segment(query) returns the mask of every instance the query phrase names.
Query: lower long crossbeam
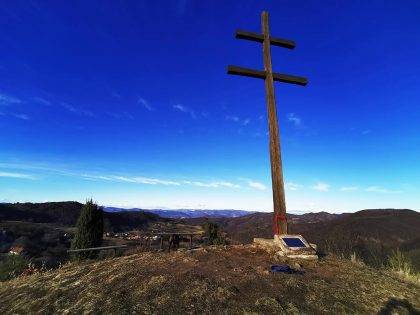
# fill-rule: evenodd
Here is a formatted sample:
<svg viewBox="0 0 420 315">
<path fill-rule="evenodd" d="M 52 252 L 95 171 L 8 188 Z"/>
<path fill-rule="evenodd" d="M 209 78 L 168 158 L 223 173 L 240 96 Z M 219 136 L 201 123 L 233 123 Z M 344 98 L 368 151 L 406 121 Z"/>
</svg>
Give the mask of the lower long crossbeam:
<svg viewBox="0 0 420 315">
<path fill-rule="evenodd" d="M 263 79 L 267 78 L 266 77 L 266 72 L 264 71 L 245 68 L 229 65 L 227 74 L 245 76 Z M 273 80 L 276 81 L 286 83 L 299 85 L 306 86 L 309 81 L 304 77 L 295 76 L 286 74 L 276 73 L 273 72 Z"/>
</svg>

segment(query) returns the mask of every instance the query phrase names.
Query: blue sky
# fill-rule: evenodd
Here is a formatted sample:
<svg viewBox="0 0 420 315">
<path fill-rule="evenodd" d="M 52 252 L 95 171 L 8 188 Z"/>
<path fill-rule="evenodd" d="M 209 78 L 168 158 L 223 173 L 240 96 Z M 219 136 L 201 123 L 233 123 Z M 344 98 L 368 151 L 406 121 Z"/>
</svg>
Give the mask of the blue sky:
<svg viewBox="0 0 420 315">
<path fill-rule="evenodd" d="M 0 184 L 0 201 L 46 201 L 94 199 L 105 205 L 140 207 L 240 209 L 272 211 L 271 186 L 264 87 L 262 80 L 226 75 L 226 65 L 231 64 L 258 69 L 262 68 L 261 44 L 234 39 L 235 28 L 260 32 L 260 12 L 265 9 L 270 13 L 271 31 L 274 36 L 293 39 L 298 43 L 295 50 L 272 47 L 274 71 L 309 77 L 307 88 L 276 83 L 276 88 L 288 211 L 354 211 L 367 208 L 388 207 L 420 209 L 420 168 L 418 162 L 420 151 L 420 19 L 420 2 L 414 1 L 285 1 L 14 1 L 0 6 Z"/>
</svg>

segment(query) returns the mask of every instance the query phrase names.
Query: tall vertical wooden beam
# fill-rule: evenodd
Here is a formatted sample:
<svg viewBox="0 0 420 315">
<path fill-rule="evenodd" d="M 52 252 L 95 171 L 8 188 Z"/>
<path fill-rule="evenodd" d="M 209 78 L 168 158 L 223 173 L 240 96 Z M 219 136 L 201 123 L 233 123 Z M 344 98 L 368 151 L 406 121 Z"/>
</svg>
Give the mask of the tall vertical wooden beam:
<svg viewBox="0 0 420 315">
<path fill-rule="evenodd" d="M 254 32 L 236 31 L 236 38 L 254 41 L 263 44 L 263 51 L 264 71 L 245 68 L 229 65 L 228 68 L 228 74 L 252 77 L 265 80 L 265 85 L 269 130 L 269 142 L 271 169 L 273 197 L 274 215 L 274 231 L 275 235 L 288 234 L 287 228 L 286 209 L 284 183 L 283 176 L 281 155 L 279 130 L 276 109 L 274 86 L 274 81 L 305 86 L 308 81 L 306 78 L 297 76 L 279 73 L 273 73 L 272 69 L 270 45 L 280 46 L 284 48 L 293 49 L 295 46 L 295 41 L 270 37 L 269 26 L 269 18 L 267 12 L 262 12 L 261 18 L 262 30 L 262 34 L 252 33 Z"/>
<path fill-rule="evenodd" d="M 263 51 L 264 67 L 266 75 L 265 80 L 266 98 L 267 104 L 269 131 L 269 140 L 273 196 L 274 214 L 274 230 L 275 234 L 287 234 L 286 207 L 284 185 L 281 156 L 279 132 L 276 108 L 271 56 L 270 43 L 269 20 L 268 12 L 263 11 L 261 16 L 263 40 Z"/>
</svg>

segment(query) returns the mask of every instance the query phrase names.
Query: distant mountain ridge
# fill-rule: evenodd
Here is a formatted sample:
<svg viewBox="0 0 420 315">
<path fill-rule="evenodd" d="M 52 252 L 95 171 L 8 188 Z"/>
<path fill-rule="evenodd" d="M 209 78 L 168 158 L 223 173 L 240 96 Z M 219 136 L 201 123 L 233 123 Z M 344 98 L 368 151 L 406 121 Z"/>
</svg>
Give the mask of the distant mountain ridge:
<svg viewBox="0 0 420 315">
<path fill-rule="evenodd" d="M 237 210 L 231 209 L 218 210 L 206 209 L 203 210 L 199 209 L 175 209 L 171 210 L 163 209 L 149 209 L 133 208 L 127 209 L 115 207 L 104 207 L 104 210 L 108 212 L 134 211 L 142 211 L 152 213 L 164 218 L 178 219 L 199 218 L 205 217 L 214 218 L 233 218 L 240 217 L 252 214 L 258 212 L 256 211 Z"/>
</svg>

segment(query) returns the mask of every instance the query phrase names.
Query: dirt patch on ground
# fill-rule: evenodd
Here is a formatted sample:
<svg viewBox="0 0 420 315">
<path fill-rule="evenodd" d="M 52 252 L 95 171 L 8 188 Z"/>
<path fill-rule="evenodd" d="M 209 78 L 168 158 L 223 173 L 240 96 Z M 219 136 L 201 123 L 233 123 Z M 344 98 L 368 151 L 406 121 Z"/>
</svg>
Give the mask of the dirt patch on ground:
<svg viewBox="0 0 420 315">
<path fill-rule="evenodd" d="M 174 314 L 217 313 L 290 314 L 305 313 L 309 314 L 326 313 L 334 314 L 375 313 L 396 310 L 400 312 L 420 309 L 420 289 L 417 285 L 404 282 L 393 275 L 332 257 L 327 257 L 315 263 L 302 262 L 305 274 L 274 274 L 269 272 L 270 265 L 281 262 L 275 256 L 253 246 L 230 246 L 224 247 L 203 248 L 198 250 L 169 253 L 143 253 L 97 262 L 88 262 L 80 264 L 69 264 L 57 270 L 19 278 L 0 284 L 0 313 L 115 313 Z"/>
</svg>

